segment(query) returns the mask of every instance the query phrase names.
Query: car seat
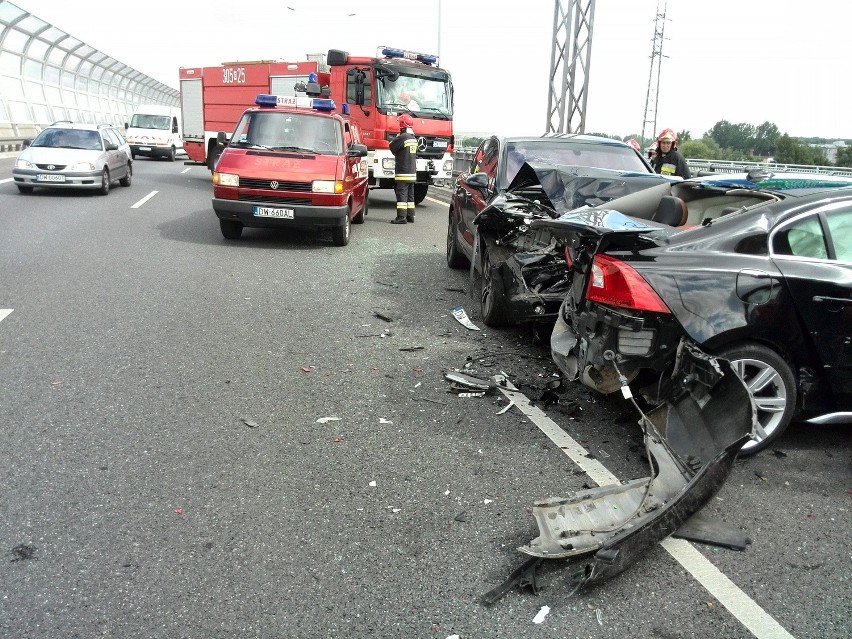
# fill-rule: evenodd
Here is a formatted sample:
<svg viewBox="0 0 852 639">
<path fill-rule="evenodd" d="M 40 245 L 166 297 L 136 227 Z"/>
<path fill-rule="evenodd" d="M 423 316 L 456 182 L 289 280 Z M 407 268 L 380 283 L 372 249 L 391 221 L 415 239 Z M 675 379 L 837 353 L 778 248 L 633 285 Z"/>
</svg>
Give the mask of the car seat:
<svg viewBox="0 0 852 639">
<path fill-rule="evenodd" d="M 654 221 L 675 227 L 684 225 L 688 217 L 688 210 L 685 201 L 677 197 L 664 194 L 661 198 L 658 206 L 651 219 Z"/>
</svg>

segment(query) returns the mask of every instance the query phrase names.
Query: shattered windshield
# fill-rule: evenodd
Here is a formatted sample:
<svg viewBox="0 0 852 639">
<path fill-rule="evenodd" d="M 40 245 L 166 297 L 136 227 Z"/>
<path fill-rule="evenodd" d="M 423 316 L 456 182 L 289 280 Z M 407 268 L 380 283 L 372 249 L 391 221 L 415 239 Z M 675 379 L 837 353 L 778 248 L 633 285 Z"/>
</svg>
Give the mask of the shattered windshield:
<svg viewBox="0 0 852 639">
<path fill-rule="evenodd" d="M 340 128 L 335 119 L 316 115 L 312 113 L 299 113 L 276 111 L 262 111 L 245 113 L 237 126 L 230 142 L 230 147 L 245 148 L 254 148 L 278 151 L 293 151 L 313 153 L 323 155 L 340 155 L 344 152 Z"/>
<path fill-rule="evenodd" d="M 514 178 L 525 161 L 532 164 L 590 167 L 642 173 L 650 173 L 648 169 L 632 148 L 615 145 L 582 143 L 566 139 L 555 138 L 549 139 L 516 141 L 507 143 L 506 153 L 505 172 L 502 182 L 508 185 Z"/>
</svg>

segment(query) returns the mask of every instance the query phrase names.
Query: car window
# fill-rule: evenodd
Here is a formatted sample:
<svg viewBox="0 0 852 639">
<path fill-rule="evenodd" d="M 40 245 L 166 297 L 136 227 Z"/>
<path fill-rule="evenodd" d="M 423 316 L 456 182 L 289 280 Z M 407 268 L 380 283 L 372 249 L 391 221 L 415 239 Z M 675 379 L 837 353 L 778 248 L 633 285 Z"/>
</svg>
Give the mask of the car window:
<svg viewBox="0 0 852 639">
<path fill-rule="evenodd" d="M 834 247 L 836 258 L 840 261 L 848 262 L 852 263 L 852 209 L 847 210 L 838 210 L 830 212 L 826 215 L 827 222 Z"/>
<path fill-rule="evenodd" d="M 123 143 L 114 129 L 104 129 L 103 132 L 109 142 L 118 146 L 121 146 Z"/>
<path fill-rule="evenodd" d="M 496 138 L 489 138 L 483 142 L 475 155 L 471 173 L 483 172 L 488 175 L 489 181 L 493 181 L 497 171 L 499 146 Z"/>
<path fill-rule="evenodd" d="M 777 254 L 822 259 L 828 259 L 828 253 L 825 239 L 817 214 L 796 221 L 776 234 L 773 243 L 773 249 Z"/>
<path fill-rule="evenodd" d="M 231 146 L 268 148 L 274 150 L 301 149 L 321 154 L 334 155 L 342 155 L 342 133 L 336 119 L 299 113 L 266 111 L 247 113 L 241 119 L 230 142 Z"/>
</svg>

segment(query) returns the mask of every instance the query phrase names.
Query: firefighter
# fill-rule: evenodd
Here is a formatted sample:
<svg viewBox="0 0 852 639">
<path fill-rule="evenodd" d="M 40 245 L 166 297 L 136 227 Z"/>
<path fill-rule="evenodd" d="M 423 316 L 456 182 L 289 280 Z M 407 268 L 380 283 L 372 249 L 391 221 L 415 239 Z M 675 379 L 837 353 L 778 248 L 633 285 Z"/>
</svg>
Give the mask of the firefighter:
<svg viewBox="0 0 852 639">
<path fill-rule="evenodd" d="M 688 180 L 691 176 L 686 160 L 683 157 L 677 150 L 677 139 L 676 135 L 672 129 L 664 129 L 657 138 L 655 157 L 653 161 L 653 166 L 656 173 L 668 176 L 678 176 Z"/>
<path fill-rule="evenodd" d="M 396 218 L 390 223 L 397 224 L 413 223 L 415 216 L 414 194 L 416 178 L 416 156 L 418 143 L 413 133 L 413 119 L 408 113 L 401 115 L 398 120 L 400 132 L 390 143 L 390 151 L 394 154 L 395 168 Z"/>
</svg>

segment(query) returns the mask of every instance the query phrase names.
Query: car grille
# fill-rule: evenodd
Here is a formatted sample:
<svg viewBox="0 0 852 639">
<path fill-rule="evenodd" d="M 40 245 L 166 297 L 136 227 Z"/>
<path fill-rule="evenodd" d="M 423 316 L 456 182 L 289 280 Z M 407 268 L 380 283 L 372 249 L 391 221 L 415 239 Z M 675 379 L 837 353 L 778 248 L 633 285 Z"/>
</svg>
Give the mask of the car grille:
<svg viewBox="0 0 852 639">
<path fill-rule="evenodd" d="M 312 192 L 312 182 L 300 182 L 276 180 L 276 188 L 271 187 L 272 180 L 264 179 L 245 178 L 240 177 L 240 188 L 247 188 L 269 190 L 289 191 L 302 192 Z"/>
<path fill-rule="evenodd" d="M 238 198 L 239 201 L 244 201 L 257 203 L 274 204 L 305 205 L 311 205 L 312 201 L 311 198 L 288 197 L 284 196 L 279 197 L 271 196 L 265 196 L 241 193 Z"/>
<path fill-rule="evenodd" d="M 36 164 L 37 167 L 42 170 L 57 171 L 61 171 L 65 169 L 67 165 L 44 164 Z"/>
<path fill-rule="evenodd" d="M 649 354 L 653 346 L 656 331 L 652 330 L 645 330 L 635 331 L 622 328 L 618 332 L 618 349 L 620 354 L 635 356 L 643 356 Z"/>
</svg>

